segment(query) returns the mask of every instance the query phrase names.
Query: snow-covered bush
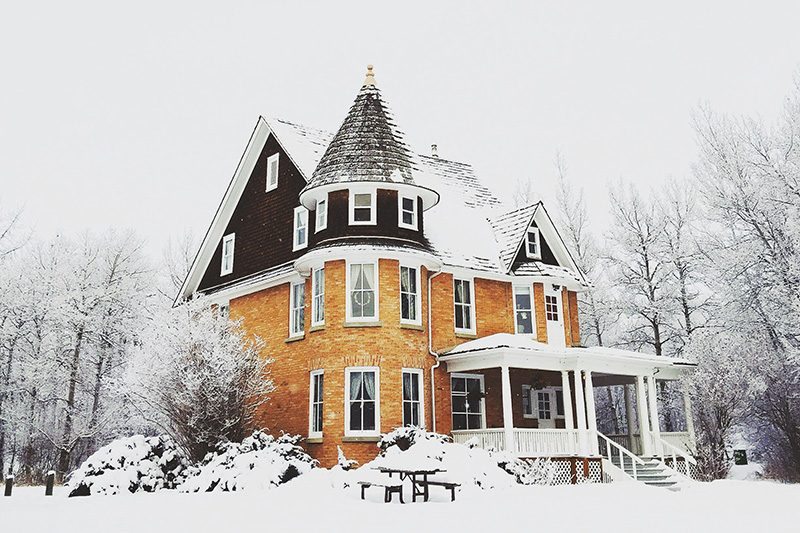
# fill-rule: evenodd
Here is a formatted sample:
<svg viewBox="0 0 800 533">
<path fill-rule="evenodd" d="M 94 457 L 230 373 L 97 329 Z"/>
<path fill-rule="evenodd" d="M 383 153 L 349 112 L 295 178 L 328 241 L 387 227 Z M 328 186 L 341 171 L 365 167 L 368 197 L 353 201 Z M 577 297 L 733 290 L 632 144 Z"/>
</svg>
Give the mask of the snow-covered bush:
<svg viewBox="0 0 800 533">
<path fill-rule="evenodd" d="M 192 470 L 187 460 L 172 440 L 166 436 L 147 437 L 137 435 L 132 437 L 119 439 L 102 448 L 93 454 L 75 471 L 70 475 L 67 485 L 70 490 L 69 496 L 82 496 L 98 494 L 116 494 L 126 491 L 133 493 L 139 491 L 151 492 L 161 489 L 173 489 L 182 483 Z"/>
<path fill-rule="evenodd" d="M 316 466 L 317 461 L 308 456 L 298 444 L 300 436 L 281 435 L 277 439 L 259 430 L 239 443 L 226 443 L 219 446 L 217 451 L 209 453 L 194 476 L 186 480 L 179 490 L 186 492 L 211 491 L 230 491 L 272 488 L 308 472 Z"/>
<path fill-rule="evenodd" d="M 419 428 L 407 428 L 398 428 L 383 437 L 378 444 L 382 451 L 378 458 L 358 469 L 359 479 L 378 481 L 380 474 L 375 472 L 375 468 L 381 467 L 416 470 L 442 470 L 434 475 L 435 480 L 459 483 L 463 487 L 477 487 L 485 489 L 513 486 L 516 482 L 514 477 L 498 466 L 498 462 L 485 450 L 451 442 L 448 436 L 429 432 Z"/>
<path fill-rule="evenodd" d="M 359 461 L 346 458 L 343 451 L 340 446 L 337 446 L 337 466 L 341 468 L 346 471 L 351 469 L 360 463 Z"/>
<path fill-rule="evenodd" d="M 556 474 L 556 468 L 552 461 L 548 458 L 526 459 L 520 459 L 511 455 L 506 452 L 491 454 L 496 461 L 498 466 L 516 478 L 517 483 L 525 485 L 553 485 Z"/>
</svg>

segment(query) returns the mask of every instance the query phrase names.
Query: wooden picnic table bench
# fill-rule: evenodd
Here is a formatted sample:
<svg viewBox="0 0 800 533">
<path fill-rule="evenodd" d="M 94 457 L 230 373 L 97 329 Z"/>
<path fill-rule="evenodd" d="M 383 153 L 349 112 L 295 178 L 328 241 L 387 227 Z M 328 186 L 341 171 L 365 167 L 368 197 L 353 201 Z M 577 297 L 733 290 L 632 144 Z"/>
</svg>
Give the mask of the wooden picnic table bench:
<svg viewBox="0 0 800 533">
<path fill-rule="evenodd" d="M 385 503 L 391 502 L 392 493 L 398 493 L 401 503 L 404 503 L 402 491 L 402 484 L 395 485 L 375 483 L 371 482 L 361 481 L 357 483 L 361 486 L 361 500 L 365 499 L 365 489 L 373 486 L 385 488 Z"/>
<path fill-rule="evenodd" d="M 439 469 L 423 469 L 417 470 L 397 468 L 381 467 L 377 467 L 374 469 L 387 474 L 391 478 L 393 474 L 398 474 L 401 482 L 405 479 L 410 479 L 412 483 L 412 502 L 416 502 L 419 495 L 426 503 L 429 499 L 429 486 L 431 485 L 444 487 L 451 491 L 451 501 L 455 501 L 455 489 L 460 484 L 450 482 L 429 480 L 428 476 L 446 471 Z M 386 489 L 385 501 L 390 502 L 391 493 L 396 492 L 400 493 L 401 503 L 404 503 L 402 497 L 402 490 L 395 488 L 399 485 L 390 485 L 392 488 L 392 492 Z M 362 499 L 364 499 L 364 482 L 360 482 L 362 485 Z M 380 484 L 371 483 L 370 485 L 385 486 Z"/>
</svg>

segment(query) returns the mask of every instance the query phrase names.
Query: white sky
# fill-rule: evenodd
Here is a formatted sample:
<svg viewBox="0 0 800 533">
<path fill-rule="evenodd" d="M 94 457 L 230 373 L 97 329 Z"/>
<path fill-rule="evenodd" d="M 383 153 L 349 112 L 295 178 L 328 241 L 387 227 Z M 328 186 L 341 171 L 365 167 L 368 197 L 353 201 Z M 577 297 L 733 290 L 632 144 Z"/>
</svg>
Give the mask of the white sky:
<svg viewBox="0 0 800 533">
<path fill-rule="evenodd" d="M 594 215 L 601 219 L 607 205 L 606 184 L 619 178 L 655 187 L 667 176 L 689 176 L 695 149 L 690 113 L 703 101 L 722 112 L 775 117 L 800 65 L 800 2 L 670 2 L 667 8 L 654 8 L 647 2 L 402 2 L 389 9 L 378 2 L 128 2 L 124 7 L 107 2 L 6 2 L 0 17 L 0 206 L 24 208 L 24 220 L 44 234 L 113 227 L 136 229 L 157 253 L 169 234 L 192 229 L 198 237 L 204 235 L 260 113 L 335 131 L 363 83 L 366 63 L 374 63 L 377 83 L 411 146 L 425 153 L 435 141 L 441 156 L 470 163 L 489 185 L 507 192 L 519 177 L 534 179 L 545 201 L 552 197 L 555 152 L 562 151 L 572 179 L 585 187 Z"/>
</svg>

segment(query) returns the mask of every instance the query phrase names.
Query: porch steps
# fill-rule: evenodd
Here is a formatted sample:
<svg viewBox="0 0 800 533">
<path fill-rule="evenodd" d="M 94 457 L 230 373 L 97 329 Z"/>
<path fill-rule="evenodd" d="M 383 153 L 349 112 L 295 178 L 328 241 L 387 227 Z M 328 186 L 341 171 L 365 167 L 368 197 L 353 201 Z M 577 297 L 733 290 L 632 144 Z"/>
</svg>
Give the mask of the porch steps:
<svg viewBox="0 0 800 533">
<path fill-rule="evenodd" d="M 650 486 L 665 488 L 672 491 L 677 491 L 681 490 L 681 484 L 674 472 L 657 459 L 644 459 L 645 465 L 637 465 L 636 471 L 637 481 Z M 612 458 L 612 464 L 633 478 L 633 472 L 632 461 L 626 458 L 621 467 L 618 455 Z"/>
</svg>

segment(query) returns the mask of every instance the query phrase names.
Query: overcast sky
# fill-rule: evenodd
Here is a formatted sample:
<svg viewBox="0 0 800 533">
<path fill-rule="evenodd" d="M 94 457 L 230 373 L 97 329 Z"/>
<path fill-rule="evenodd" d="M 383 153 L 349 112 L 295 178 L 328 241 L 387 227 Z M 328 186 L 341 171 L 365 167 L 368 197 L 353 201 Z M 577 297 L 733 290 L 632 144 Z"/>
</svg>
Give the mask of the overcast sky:
<svg viewBox="0 0 800 533">
<path fill-rule="evenodd" d="M 377 83 L 411 146 L 425 154 L 437 142 L 440 156 L 470 163 L 488 184 L 507 194 L 517 178 L 533 179 L 544 200 L 552 198 L 556 152 L 565 156 L 571 178 L 585 187 L 598 220 L 607 207 L 606 184 L 620 178 L 646 186 L 658 186 L 666 176 L 688 177 L 696 151 L 690 113 L 705 101 L 721 112 L 775 118 L 800 64 L 800 2 L 671 2 L 657 9 L 648 2 L 398 2 L 388 9 L 383 2 L 126 2 L 17 2 L 4 4 L 0 21 L 0 203 L 4 208 L 24 207 L 24 220 L 43 234 L 115 227 L 136 229 L 157 252 L 168 236 L 189 229 L 203 236 L 260 114 L 331 130 L 337 129 L 363 82 L 366 64 L 373 63 Z"/>
</svg>

